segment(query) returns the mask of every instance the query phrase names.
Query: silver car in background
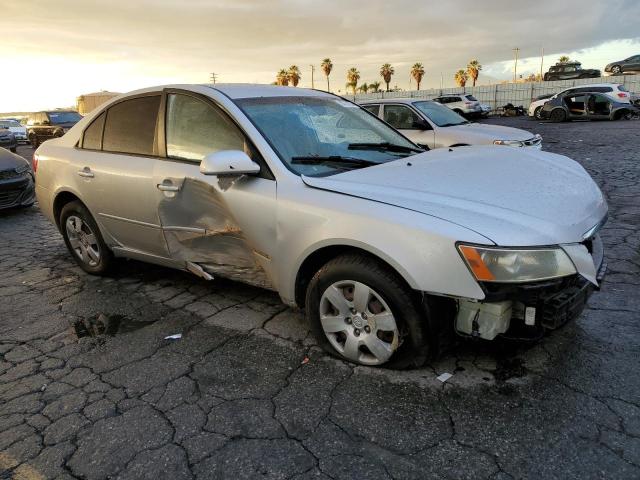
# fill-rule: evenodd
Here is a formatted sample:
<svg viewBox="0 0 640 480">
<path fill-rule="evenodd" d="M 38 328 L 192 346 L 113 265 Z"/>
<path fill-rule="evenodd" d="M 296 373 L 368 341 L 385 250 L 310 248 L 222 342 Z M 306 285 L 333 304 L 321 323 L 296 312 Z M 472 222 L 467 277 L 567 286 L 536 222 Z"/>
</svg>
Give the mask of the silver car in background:
<svg viewBox="0 0 640 480">
<path fill-rule="evenodd" d="M 584 168 L 566 157 L 537 151 L 489 146 L 425 152 L 379 119 L 353 103 L 331 94 L 298 88 L 246 85 L 175 85 L 141 90 L 116 98 L 85 117 L 64 136 L 44 143 L 34 154 L 37 195 L 42 212 L 59 228 L 74 259 L 87 273 L 106 274 L 116 257 L 127 257 L 185 270 L 208 280 L 220 276 L 275 290 L 286 304 L 302 307 L 319 344 L 332 354 L 362 365 L 417 366 L 436 353 L 448 332 L 490 340 L 500 335 L 538 334 L 576 317 L 597 282 L 603 251 L 597 232 L 608 213 L 604 197 Z"/>
<path fill-rule="evenodd" d="M 375 115 L 381 118 L 415 143 L 432 149 L 437 148 L 474 145 L 502 145 L 518 147 L 531 147 L 540 149 L 542 145 L 542 137 L 520 129 L 502 126 L 476 123 L 472 123 L 445 106 L 433 101 L 414 98 L 394 98 L 388 99 L 369 100 L 360 102 L 363 107 Z"/>
</svg>

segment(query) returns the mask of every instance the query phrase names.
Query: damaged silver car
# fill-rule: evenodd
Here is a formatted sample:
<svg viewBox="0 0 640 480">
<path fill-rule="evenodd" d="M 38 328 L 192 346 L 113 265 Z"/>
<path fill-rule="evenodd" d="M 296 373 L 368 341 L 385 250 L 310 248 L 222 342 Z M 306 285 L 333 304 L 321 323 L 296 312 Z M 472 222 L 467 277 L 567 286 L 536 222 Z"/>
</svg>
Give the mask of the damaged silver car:
<svg viewBox="0 0 640 480">
<path fill-rule="evenodd" d="M 322 92 L 294 88 L 248 85 L 178 85 L 140 90 L 115 99 L 83 119 L 64 136 L 44 143 L 34 155 L 37 195 L 41 209 L 58 226 L 73 257 L 84 270 L 97 275 L 107 272 L 115 257 L 126 257 L 186 270 L 208 280 L 220 276 L 275 290 L 286 304 L 304 308 L 310 326 L 320 344 L 335 355 L 362 365 L 416 366 L 437 353 L 449 331 L 490 341 L 498 336 L 537 336 L 577 316 L 603 273 L 603 249 L 597 232 L 607 217 L 605 197 L 584 169 L 568 157 L 532 150 L 489 146 L 425 152 L 384 122 L 347 100 Z"/>
</svg>

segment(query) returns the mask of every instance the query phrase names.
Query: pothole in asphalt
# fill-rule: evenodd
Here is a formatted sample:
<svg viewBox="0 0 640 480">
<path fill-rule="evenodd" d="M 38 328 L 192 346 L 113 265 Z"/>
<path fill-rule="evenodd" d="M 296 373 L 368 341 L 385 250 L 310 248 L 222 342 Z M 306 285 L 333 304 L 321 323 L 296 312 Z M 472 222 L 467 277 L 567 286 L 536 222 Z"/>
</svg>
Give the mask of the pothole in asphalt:
<svg viewBox="0 0 640 480">
<path fill-rule="evenodd" d="M 94 316 L 74 322 L 73 327 L 75 333 L 78 338 L 91 337 L 96 337 L 104 335 L 112 336 L 118 334 L 134 331 L 149 325 L 151 322 L 136 321 L 125 316 L 117 314 L 109 315 L 101 313 Z"/>
</svg>

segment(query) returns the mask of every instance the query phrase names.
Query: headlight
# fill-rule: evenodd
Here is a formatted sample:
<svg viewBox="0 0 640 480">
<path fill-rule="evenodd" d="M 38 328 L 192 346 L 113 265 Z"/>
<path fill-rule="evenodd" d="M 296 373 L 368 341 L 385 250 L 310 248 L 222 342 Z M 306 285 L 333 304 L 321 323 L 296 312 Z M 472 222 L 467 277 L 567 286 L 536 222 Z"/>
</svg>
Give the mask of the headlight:
<svg viewBox="0 0 640 480">
<path fill-rule="evenodd" d="M 467 245 L 459 245 L 458 248 L 464 260 L 478 281 L 491 282 L 524 282 L 544 280 L 576 274 L 576 269 L 567 254 L 559 248 L 521 249 L 512 249 L 483 247 Z"/>
<path fill-rule="evenodd" d="M 30 170 L 30 166 L 28 165 L 23 165 L 15 168 L 15 172 L 18 174 L 22 174 L 25 173 Z"/>
<path fill-rule="evenodd" d="M 516 140 L 494 140 L 493 144 L 498 145 L 503 145 L 510 146 L 521 147 L 524 145 L 522 141 Z"/>
</svg>

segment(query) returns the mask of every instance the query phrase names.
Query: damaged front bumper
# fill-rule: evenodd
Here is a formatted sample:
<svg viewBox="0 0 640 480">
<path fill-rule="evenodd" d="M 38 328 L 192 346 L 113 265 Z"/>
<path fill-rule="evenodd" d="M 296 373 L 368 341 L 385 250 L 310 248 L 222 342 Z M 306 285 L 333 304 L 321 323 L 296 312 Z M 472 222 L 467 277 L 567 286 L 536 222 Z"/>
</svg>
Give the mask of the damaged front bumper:
<svg viewBox="0 0 640 480">
<path fill-rule="evenodd" d="M 491 340 L 498 336 L 525 339 L 540 338 L 545 331 L 558 328 L 580 315 L 593 291 L 597 290 L 606 272 L 602 242 L 598 235 L 583 243 L 593 260 L 594 269 L 593 274 L 582 275 L 578 274 L 553 280 L 520 284 L 496 283 L 480 283 L 487 297 L 481 302 L 465 299 L 458 299 L 458 309 L 455 320 L 455 327 L 457 332 L 464 335 Z"/>
</svg>

